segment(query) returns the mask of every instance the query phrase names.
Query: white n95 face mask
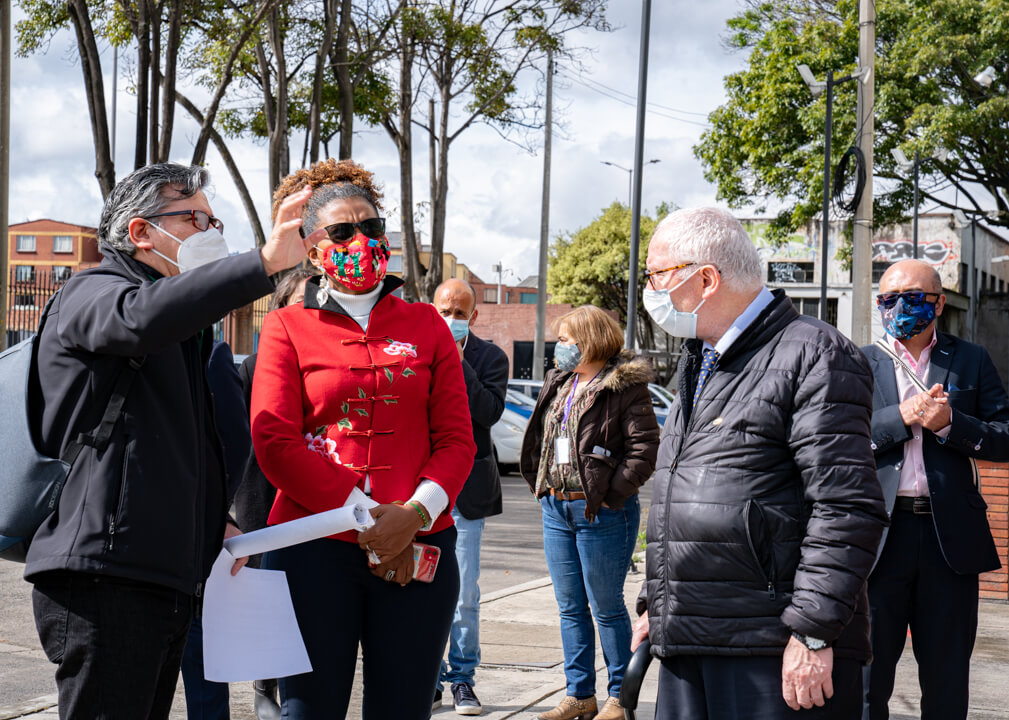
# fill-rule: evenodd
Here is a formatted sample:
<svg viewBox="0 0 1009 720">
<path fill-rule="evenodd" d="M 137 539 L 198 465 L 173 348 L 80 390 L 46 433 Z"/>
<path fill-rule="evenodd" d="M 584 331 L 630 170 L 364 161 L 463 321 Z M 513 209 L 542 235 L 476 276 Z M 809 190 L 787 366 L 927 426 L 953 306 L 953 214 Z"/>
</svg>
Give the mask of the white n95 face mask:
<svg viewBox="0 0 1009 720">
<path fill-rule="evenodd" d="M 697 311 L 707 299 L 703 299 L 691 312 L 684 312 L 676 310 L 671 301 L 670 294 L 691 279 L 698 269 L 674 287 L 667 290 L 654 290 L 646 286 L 643 291 L 642 298 L 644 307 L 654 321 L 668 334 L 675 337 L 688 338 L 696 338 Z"/>
<path fill-rule="evenodd" d="M 183 241 L 159 226 L 155 225 L 161 232 L 173 239 L 181 245 L 177 257 L 177 261 L 172 260 L 163 254 L 152 248 L 152 252 L 179 268 L 181 273 L 206 264 L 227 257 L 229 253 L 225 238 L 217 228 L 211 227 L 193 234 Z"/>
</svg>

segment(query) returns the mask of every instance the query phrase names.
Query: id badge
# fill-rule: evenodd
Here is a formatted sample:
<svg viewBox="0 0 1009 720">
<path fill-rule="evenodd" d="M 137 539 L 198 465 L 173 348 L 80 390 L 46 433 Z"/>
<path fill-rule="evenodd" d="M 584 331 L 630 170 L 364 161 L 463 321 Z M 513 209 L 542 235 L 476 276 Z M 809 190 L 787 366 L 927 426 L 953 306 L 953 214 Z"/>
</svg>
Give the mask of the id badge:
<svg viewBox="0 0 1009 720">
<path fill-rule="evenodd" d="M 570 464 L 570 439 L 567 437 L 559 437 L 555 439 L 555 464 Z"/>
</svg>

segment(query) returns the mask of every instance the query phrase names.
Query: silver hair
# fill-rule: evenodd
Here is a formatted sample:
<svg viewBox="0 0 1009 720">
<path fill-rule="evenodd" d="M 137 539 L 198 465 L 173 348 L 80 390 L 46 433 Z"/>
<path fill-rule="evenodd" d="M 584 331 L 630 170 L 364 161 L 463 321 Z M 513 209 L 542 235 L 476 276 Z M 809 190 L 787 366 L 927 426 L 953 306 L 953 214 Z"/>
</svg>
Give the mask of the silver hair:
<svg viewBox="0 0 1009 720">
<path fill-rule="evenodd" d="M 672 261 L 679 263 L 710 264 L 716 267 L 727 286 L 738 291 L 747 291 L 759 288 L 762 284 L 760 260 L 756 248 L 744 228 L 732 214 L 719 208 L 703 207 L 677 210 L 666 217 L 657 227 L 651 239 L 649 249 L 664 246 L 666 256 Z M 681 272 L 693 271 L 697 268 L 684 268 Z"/>
<path fill-rule="evenodd" d="M 347 199 L 353 197 L 360 197 L 367 201 L 376 212 L 376 216 L 381 217 L 372 195 L 369 191 L 350 182 L 344 181 L 315 187 L 302 213 L 303 231 L 306 236 L 318 228 L 318 215 L 319 211 L 334 201 Z"/>
<path fill-rule="evenodd" d="M 207 187 L 210 180 L 209 172 L 201 166 L 186 166 L 169 163 L 158 163 L 137 169 L 118 182 L 109 195 L 104 205 L 98 230 L 99 245 L 133 255 L 137 247 L 130 241 L 128 225 L 131 219 L 139 217 L 149 217 L 158 213 L 170 202 L 181 197 L 190 197 Z M 164 195 L 164 187 L 170 187 L 179 194 L 174 197 Z"/>
</svg>

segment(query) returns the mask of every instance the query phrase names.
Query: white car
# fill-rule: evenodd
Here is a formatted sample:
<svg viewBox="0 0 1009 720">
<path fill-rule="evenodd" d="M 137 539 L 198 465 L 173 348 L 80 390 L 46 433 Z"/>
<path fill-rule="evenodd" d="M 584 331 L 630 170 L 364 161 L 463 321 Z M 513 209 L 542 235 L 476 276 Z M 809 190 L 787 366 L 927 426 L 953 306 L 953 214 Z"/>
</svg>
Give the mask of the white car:
<svg viewBox="0 0 1009 720">
<path fill-rule="evenodd" d="M 521 446 L 528 419 L 520 414 L 506 407 L 499 421 L 492 426 L 491 431 L 495 457 L 502 473 L 506 472 L 519 464 Z"/>
</svg>

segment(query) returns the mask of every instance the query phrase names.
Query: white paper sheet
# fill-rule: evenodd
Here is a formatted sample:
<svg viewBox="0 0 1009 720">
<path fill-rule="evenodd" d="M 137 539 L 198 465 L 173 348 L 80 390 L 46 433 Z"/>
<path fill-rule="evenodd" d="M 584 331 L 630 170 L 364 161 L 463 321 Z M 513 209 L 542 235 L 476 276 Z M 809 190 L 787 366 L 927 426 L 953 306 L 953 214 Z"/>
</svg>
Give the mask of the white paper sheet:
<svg viewBox="0 0 1009 720">
<path fill-rule="evenodd" d="M 364 530 L 375 523 L 365 507 L 377 504 L 358 490 L 344 507 L 230 538 L 216 560 L 205 588 L 203 607 L 204 666 L 206 679 L 221 682 L 234 682 L 283 677 L 307 672 L 312 669 L 295 615 L 285 572 L 244 567 L 233 577 L 230 572 L 236 558 L 269 551 L 351 530 Z"/>
</svg>

